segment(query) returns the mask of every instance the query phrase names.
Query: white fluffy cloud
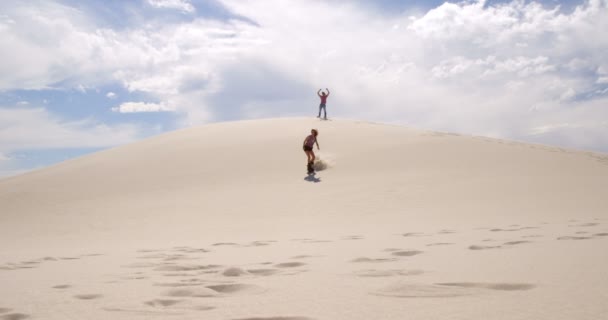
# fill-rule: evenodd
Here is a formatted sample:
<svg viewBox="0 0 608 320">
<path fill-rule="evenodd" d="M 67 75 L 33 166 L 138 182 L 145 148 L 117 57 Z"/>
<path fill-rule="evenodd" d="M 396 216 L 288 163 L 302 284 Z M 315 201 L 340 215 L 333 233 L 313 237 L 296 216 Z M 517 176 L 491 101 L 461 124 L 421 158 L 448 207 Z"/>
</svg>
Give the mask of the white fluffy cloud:
<svg viewBox="0 0 608 320">
<path fill-rule="evenodd" d="M 196 11 L 194 7 L 190 2 L 191 1 L 183 0 L 147 0 L 150 5 L 157 8 L 164 8 L 180 10 L 181 11 L 191 13 L 195 11 Z"/>
<path fill-rule="evenodd" d="M 331 115 L 408 124 L 420 127 L 535 141 L 547 137 L 545 142 L 560 143 L 546 133 L 559 131 L 578 142 L 591 131 L 595 137 L 608 136 L 608 129 L 595 120 L 607 118 L 605 104 L 608 91 L 608 65 L 604 56 L 608 49 L 608 39 L 600 30 L 608 30 L 608 0 L 589 0 L 569 13 L 534 2 L 518 0 L 489 6 L 485 1 L 444 4 L 425 13 L 407 12 L 387 15 L 361 7 L 357 2 L 328 2 L 303 0 L 281 1 L 220 0 L 228 10 L 245 19 L 196 19 L 170 24 L 149 23 L 119 30 L 93 26 L 82 12 L 56 3 L 44 2 L 29 6 L 18 3 L 0 8 L 6 13 L 0 21 L 0 89 L 48 87 L 60 81 L 88 86 L 118 80 L 130 91 L 141 91 L 162 101 L 158 104 L 126 103 L 113 110 L 121 112 L 174 110 L 183 115 L 184 123 L 193 124 L 221 119 L 315 113 L 316 89 L 328 87 L 333 91 L 327 107 Z M 187 1 L 150 1 L 149 5 L 191 12 Z M 608 142 L 599 138 L 580 146 L 608 151 Z"/>
<path fill-rule="evenodd" d="M 150 112 L 158 112 L 175 111 L 175 108 L 167 103 L 156 103 L 134 102 L 124 102 L 120 106 L 112 108 L 112 111 L 116 112 L 125 113 Z"/>
</svg>

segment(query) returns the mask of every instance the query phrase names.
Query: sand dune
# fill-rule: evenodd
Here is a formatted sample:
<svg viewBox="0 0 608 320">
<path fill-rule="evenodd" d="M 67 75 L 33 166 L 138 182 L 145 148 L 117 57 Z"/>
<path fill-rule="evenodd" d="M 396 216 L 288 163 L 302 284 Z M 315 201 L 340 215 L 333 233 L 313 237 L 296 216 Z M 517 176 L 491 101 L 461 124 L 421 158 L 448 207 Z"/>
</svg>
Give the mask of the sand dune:
<svg viewBox="0 0 608 320">
<path fill-rule="evenodd" d="M 175 132 L 65 162 L 58 165 L 0 181 L 0 319 L 64 319 L 69 316 L 90 319 L 177 318 L 293 320 L 322 319 L 599 319 L 606 314 L 608 254 L 608 155 L 485 138 L 414 130 L 409 128 L 345 120 L 322 121 L 302 118 L 246 121 L 214 124 Z M 307 176 L 301 143 L 312 127 L 320 130 L 319 172 L 313 177 Z"/>
</svg>

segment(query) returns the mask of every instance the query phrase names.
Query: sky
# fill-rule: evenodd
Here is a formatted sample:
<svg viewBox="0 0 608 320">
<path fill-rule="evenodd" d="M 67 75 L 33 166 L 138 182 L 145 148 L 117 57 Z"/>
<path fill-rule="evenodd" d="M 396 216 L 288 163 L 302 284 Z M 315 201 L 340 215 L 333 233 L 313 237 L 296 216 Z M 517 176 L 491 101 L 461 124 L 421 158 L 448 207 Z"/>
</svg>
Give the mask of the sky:
<svg viewBox="0 0 608 320">
<path fill-rule="evenodd" d="M 484 136 L 608 153 L 608 0 L 479 1 L 315 0 L 5 0 L 0 2 L 0 177 L 15 175 L 103 149 L 126 144 L 174 130 L 216 122 L 259 118 L 316 116 L 319 100 L 316 93 L 319 88 L 332 90 L 327 105 L 328 116 L 410 126 L 415 128 Z"/>
</svg>

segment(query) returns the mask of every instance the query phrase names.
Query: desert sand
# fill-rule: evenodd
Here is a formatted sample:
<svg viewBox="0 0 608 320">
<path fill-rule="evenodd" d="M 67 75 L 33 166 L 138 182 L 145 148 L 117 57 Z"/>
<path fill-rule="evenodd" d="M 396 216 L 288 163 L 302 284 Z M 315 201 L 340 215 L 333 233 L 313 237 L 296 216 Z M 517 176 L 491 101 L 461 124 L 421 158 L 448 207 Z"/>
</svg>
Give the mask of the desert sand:
<svg viewBox="0 0 608 320">
<path fill-rule="evenodd" d="M 243 319 L 254 320 L 454 319 L 608 319 L 608 155 L 480 137 L 442 133 L 350 120 L 323 121 L 309 118 L 288 118 L 219 123 L 181 130 L 71 160 L 47 168 L 0 180 L 0 319 Z M 300 145 L 312 127 L 319 130 L 318 172 L 313 176 L 306 175 L 306 158 Z"/>
</svg>

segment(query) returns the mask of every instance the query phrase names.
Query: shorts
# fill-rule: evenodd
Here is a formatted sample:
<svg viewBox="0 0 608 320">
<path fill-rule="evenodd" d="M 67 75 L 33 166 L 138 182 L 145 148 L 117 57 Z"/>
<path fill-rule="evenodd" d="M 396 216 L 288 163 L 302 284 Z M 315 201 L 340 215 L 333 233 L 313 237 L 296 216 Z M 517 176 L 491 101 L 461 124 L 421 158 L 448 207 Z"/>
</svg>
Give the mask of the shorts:
<svg viewBox="0 0 608 320">
<path fill-rule="evenodd" d="M 310 146 L 303 146 L 303 150 L 306 151 L 313 151 L 313 148 Z"/>
</svg>

